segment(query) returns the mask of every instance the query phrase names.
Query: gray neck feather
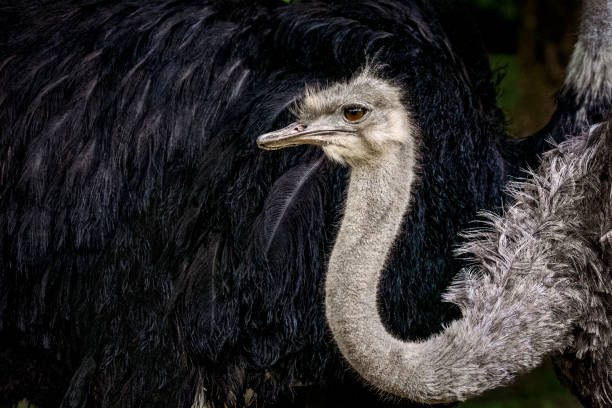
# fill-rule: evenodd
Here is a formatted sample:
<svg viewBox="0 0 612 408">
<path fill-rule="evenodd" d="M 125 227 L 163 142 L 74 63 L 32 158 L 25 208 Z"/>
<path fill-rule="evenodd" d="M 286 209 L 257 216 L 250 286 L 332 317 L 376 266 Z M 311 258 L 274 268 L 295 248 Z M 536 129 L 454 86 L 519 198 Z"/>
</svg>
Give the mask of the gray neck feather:
<svg viewBox="0 0 612 408">
<path fill-rule="evenodd" d="M 566 86 L 576 92 L 579 103 L 609 102 L 612 97 L 612 0 L 584 0 L 579 38 L 574 50 L 568 69 L 566 80 Z"/>
<path fill-rule="evenodd" d="M 422 345 L 412 345 L 395 338 L 385 329 L 379 315 L 377 299 L 379 284 L 386 259 L 400 228 L 404 214 L 409 206 L 411 186 L 414 180 L 415 158 L 411 145 L 403 145 L 394 152 L 390 153 L 384 161 L 352 168 L 344 216 L 329 263 L 326 280 L 326 315 L 335 340 L 341 352 L 355 370 L 365 379 L 382 390 L 398 395 L 405 395 L 405 376 L 417 380 L 422 373 L 416 371 L 410 372 L 410 368 L 420 369 L 421 364 L 410 361 L 404 361 L 405 357 L 415 357 L 429 358 L 422 350 Z M 413 384 L 416 391 L 422 384 Z"/>
</svg>

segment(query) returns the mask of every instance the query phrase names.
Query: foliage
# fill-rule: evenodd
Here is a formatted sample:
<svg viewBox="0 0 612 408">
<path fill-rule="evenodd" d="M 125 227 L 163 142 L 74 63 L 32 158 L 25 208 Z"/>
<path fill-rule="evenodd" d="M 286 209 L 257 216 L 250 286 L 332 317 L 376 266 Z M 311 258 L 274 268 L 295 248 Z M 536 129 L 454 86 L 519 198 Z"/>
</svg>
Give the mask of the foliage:
<svg viewBox="0 0 612 408">
<path fill-rule="evenodd" d="M 519 6 L 517 0 L 462 0 L 480 9 L 483 9 L 494 12 L 504 19 L 509 20 L 517 20 L 519 16 Z"/>
<path fill-rule="evenodd" d="M 13 405 L 13 408 L 37 408 L 36 406 L 30 403 L 29 402 L 28 400 L 24 398 L 15 405 Z"/>
</svg>

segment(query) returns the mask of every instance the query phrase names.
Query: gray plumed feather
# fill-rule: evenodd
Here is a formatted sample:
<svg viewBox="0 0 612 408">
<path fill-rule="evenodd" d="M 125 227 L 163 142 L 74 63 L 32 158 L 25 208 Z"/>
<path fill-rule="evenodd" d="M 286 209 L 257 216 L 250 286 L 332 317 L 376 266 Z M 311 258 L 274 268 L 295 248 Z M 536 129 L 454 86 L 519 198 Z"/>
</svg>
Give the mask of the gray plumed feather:
<svg viewBox="0 0 612 408">
<path fill-rule="evenodd" d="M 463 273 L 446 295 L 446 299 L 458 305 L 462 309 L 464 330 L 456 334 L 466 337 L 458 343 L 474 345 L 471 350 L 454 350 L 466 360 L 464 371 L 466 378 L 472 375 L 469 362 L 478 363 L 478 369 L 487 375 L 484 382 L 478 385 L 480 391 L 509 382 L 515 374 L 534 367 L 547 354 L 554 354 L 559 371 L 586 406 L 600 407 L 612 405 L 612 383 L 607 371 L 612 367 L 612 276 L 611 215 L 610 174 L 612 159 L 612 128 L 608 122 L 568 140 L 546 154 L 538 170 L 530 172 L 530 178 L 510 185 L 510 191 L 514 202 L 501 218 L 491 214 L 486 215 L 488 227 L 467 232 L 468 242 L 458 252 L 474 259 L 475 265 Z M 469 396 L 469 392 L 457 389 L 457 396 Z"/>
</svg>

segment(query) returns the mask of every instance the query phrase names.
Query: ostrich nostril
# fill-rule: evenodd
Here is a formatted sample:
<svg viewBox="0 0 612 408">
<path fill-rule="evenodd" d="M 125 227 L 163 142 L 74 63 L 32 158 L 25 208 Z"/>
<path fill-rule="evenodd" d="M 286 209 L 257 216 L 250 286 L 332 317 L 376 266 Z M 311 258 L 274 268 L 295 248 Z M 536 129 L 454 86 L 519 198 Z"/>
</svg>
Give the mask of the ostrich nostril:
<svg viewBox="0 0 612 408">
<path fill-rule="evenodd" d="M 297 124 L 292 130 L 291 133 L 298 133 L 303 131 L 307 128 L 306 127 L 305 125 L 301 125 Z"/>
</svg>

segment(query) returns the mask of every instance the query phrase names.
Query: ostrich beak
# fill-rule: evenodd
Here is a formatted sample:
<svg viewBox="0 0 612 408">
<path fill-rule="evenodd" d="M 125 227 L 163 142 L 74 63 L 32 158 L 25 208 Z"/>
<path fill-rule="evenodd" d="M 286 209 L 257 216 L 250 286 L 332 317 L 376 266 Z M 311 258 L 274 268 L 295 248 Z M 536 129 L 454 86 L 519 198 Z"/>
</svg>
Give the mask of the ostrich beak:
<svg viewBox="0 0 612 408">
<path fill-rule="evenodd" d="M 340 133 L 354 133 L 354 131 L 342 128 L 318 125 L 304 125 L 297 123 L 293 123 L 284 128 L 258 136 L 257 143 L 259 148 L 266 150 L 274 150 L 306 144 L 323 146 L 334 142 L 331 137 Z"/>
</svg>

